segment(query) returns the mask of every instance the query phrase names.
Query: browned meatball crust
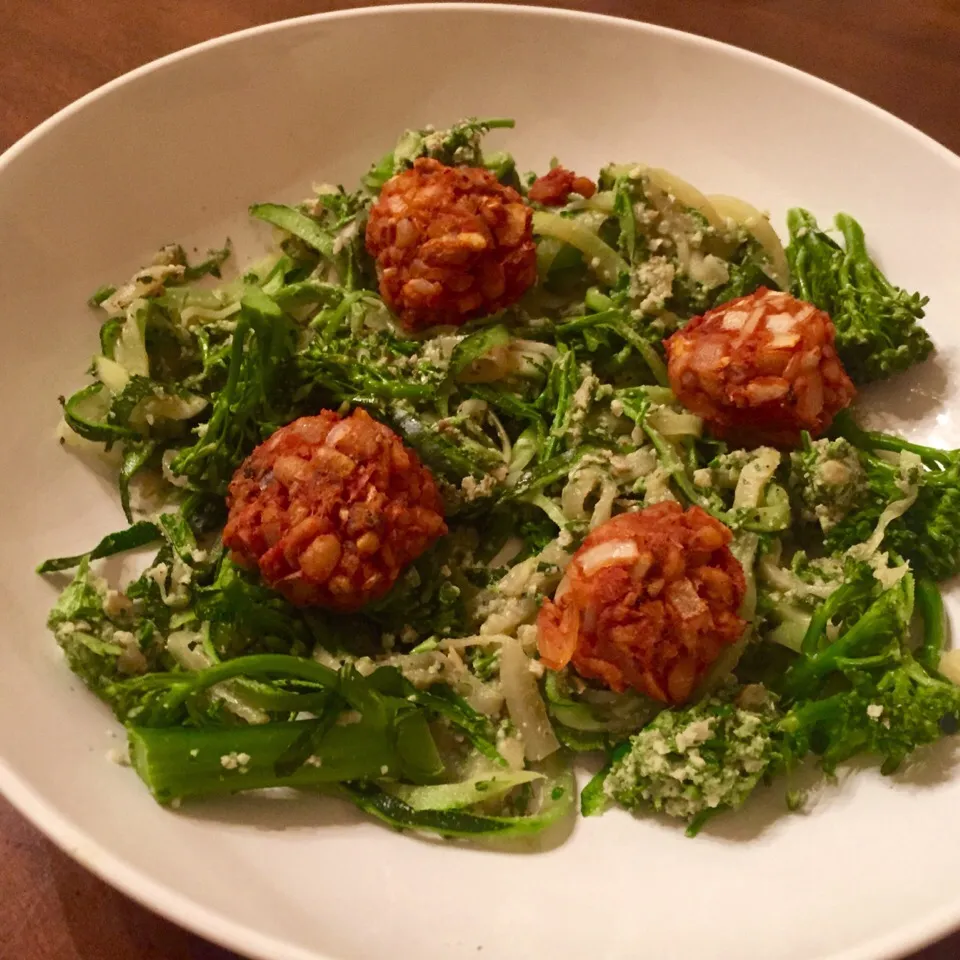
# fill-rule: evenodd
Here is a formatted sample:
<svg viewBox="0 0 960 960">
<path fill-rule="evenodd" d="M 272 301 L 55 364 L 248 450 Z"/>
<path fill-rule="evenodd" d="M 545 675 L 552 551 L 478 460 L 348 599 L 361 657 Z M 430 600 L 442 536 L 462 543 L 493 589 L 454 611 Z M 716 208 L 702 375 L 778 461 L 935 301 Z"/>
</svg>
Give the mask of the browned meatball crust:
<svg viewBox="0 0 960 960">
<path fill-rule="evenodd" d="M 528 198 L 532 201 L 548 206 L 562 206 L 566 204 L 572 192 L 586 198 L 592 197 L 596 192 L 596 184 L 587 177 L 580 176 L 561 166 L 557 166 L 546 174 L 536 179 L 528 190 Z"/>
</svg>

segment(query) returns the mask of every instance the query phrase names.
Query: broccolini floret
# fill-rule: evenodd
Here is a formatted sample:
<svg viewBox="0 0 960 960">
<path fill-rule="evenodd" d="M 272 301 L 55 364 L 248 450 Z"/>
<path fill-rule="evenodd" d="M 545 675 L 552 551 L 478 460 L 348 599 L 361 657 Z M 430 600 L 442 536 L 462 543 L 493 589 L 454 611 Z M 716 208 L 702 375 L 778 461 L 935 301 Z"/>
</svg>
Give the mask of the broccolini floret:
<svg viewBox="0 0 960 960">
<path fill-rule="evenodd" d="M 792 278 L 792 291 L 797 297 L 815 304 L 831 316 L 837 331 L 836 348 L 848 373 L 857 385 L 886 378 L 926 359 L 934 349 L 929 336 L 919 322 L 923 317 L 927 298 L 917 293 L 911 294 L 889 282 L 868 254 L 862 227 L 847 214 L 838 214 L 834 222 L 843 235 L 845 246 L 841 247 L 821 230 L 812 214 L 800 208 L 794 208 L 787 214 L 791 240 L 787 252 Z"/>
<path fill-rule="evenodd" d="M 868 564 L 847 558 L 841 585 L 813 610 L 795 660 L 773 694 L 757 684 L 738 687 L 732 683 L 702 703 L 664 712 L 612 754 L 611 764 L 590 786 L 594 795 L 601 779 L 605 796 L 629 808 L 646 806 L 689 822 L 692 835 L 714 814 L 741 806 L 760 782 L 790 769 L 812 753 L 825 773 L 832 776 L 838 764 L 859 754 L 878 758 L 883 773 L 891 773 L 918 748 L 956 731 L 960 714 L 960 689 L 922 665 L 938 661 L 944 638 L 943 609 L 936 586 L 925 580 L 916 588 L 924 631 L 915 657 L 910 633 L 915 593 L 914 577 L 904 572 L 890 588 L 883 587 Z M 793 576 L 800 583 L 802 573 L 815 587 L 829 582 L 812 576 L 813 567 L 801 562 Z M 599 812 L 600 805 L 591 794 L 588 813 Z"/>
<path fill-rule="evenodd" d="M 781 730 L 791 739 L 794 752 L 802 755 L 809 749 L 819 754 L 821 767 L 829 774 L 842 762 L 858 754 L 867 754 L 881 759 L 881 772 L 893 773 L 915 749 L 939 740 L 944 734 L 955 732 L 960 711 L 960 688 L 929 673 L 908 654 L 901 664 L 883 673 L 853 672 L 848 678 L 852 688 L 824 699 L 802 702 L 790 711 L 781 723 Z"/>
</svg>

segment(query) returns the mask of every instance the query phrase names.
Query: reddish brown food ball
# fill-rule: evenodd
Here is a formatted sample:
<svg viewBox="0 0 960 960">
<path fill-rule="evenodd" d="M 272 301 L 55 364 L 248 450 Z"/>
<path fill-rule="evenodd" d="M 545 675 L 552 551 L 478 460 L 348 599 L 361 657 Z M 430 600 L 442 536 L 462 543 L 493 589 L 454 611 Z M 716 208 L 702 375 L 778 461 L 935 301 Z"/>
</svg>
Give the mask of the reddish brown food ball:
<svg viewBox="0 0 960 960">
<path fill-rule="evenodd" d="M 540 661 L 549 669 L 558 670 L 570 663 L 581 677 L 597 680 L 618 693 L 629 687 L 665 703 L 678 704 L 687 700 L 721 653 L 741 637 L 747 623 L 737 615 L 746 590 L 743 569 L 730 550 L 731 531 L 696 505 L 684 511 L 677 502 L 669 501 L 617 516 L 593 531 L 575 554 L 553 599 L 543 603 L 537 620 Z"/>
<path fill-rule="evenodd" d="M 596 184 L 588 178 L 580 176 L 561 166 L 557 166 L 546 174 L 536 179 L 528 191 L 528 199 L 549 206 L 564 206 L 572 192 L 586 198 L 592 197 L 596 191 Z"/>
<path fill-rule="evenodd" d="M 468 167 L 451 167 L 424 157 L 386 183 L 371 211 L 366 230 L 366 248 L 376 260 L 381 296 L 408 329 L 415 330 L 439 324 L 460 325 L 470 318 L 489 315 L 516 302 L 536 280 L 536 253 L 532 235 L 532 212 L 515 189 L 500 184 L 488 170 Z"/>
<path fill-rule="evenodd" d="M 387 593 L 404 567 L 424 552 L 428 546 L 447 531 L 440 497 L 432 475 L 390 429 L 359 408 L 345 419 L 328 409 L 280 428 L 245 460 L 229 485 L 228 502 L 229 515 L 222 539 L 237 563 L 258 570 L 265 581 L 294 604 L 322 606 L 340 611 L 354 611 Z"/>
<path fill-rule="evenodd" d="M 802 430 L 817 436 L 828 427 L 836 413 L 850 404 L 856 392 L 835 351 L 835 328 L 827 313 L 786 293 L 760 288 L 755 293 L 727 302 L 694 319 L 665 342 L 671 388 L 686 407 L 706 420 L 715 435 L 740 443 L 796 447 Z"/>
</svg>

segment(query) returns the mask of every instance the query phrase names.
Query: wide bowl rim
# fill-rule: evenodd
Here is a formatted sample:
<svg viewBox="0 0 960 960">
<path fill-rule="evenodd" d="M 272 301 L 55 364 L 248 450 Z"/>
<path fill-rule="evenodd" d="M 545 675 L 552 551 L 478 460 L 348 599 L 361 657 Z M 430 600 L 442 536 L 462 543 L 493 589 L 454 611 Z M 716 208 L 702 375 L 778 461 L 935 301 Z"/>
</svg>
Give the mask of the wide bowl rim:
<svg viewBox="0 0 960 960">
<path fill-rule="evenodd" d="M 69 118 L 129 83 L 205 52 L 259 35 L 297 29 L 306 24 L 370 17 L 416 16 L 455 11 L 490 16 L 513 17 L 519 15 L 615 24 L 622 29 L 679 39 L 688 44 L 721 51 L 730 56 L 782 74 L 872 115 L 937 155 L 960 174 L 960 156 L 901 118 L 844 88 L 772 58 L 723 41 L 656 24 L 615 16 L 553 7 L 475 2 L 418 3 L 352 8 L 283 19 L 238 30 L 175 51 L 129 71 L 101 85 L 67 105 L 18 139 L 0 154 L 0 176 L 17 159 Z M 0 792 L 22 816 L 80 865 L 136 902 L 185 929 L 219 945 L 258 960 L 341 960 L 345 958 L 302 948 L 223 917 L 214 910 L 198 905 L 171 886 L 157 881 L 90 837 L 50 804 L 0 756 Z M 896 960 L 924 947 L 960 928 L 960 896 L 955 904 L 935 910 L 858 946 L 820 955 L 810 960 Z"/>
</svg>

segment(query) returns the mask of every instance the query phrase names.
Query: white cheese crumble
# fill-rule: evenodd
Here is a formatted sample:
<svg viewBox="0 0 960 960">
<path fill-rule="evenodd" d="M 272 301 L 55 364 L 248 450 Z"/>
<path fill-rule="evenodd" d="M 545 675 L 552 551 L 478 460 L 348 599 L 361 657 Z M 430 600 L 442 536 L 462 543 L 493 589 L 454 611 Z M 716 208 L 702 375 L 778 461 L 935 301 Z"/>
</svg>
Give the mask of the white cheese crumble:
<svg viewBox="0 0 960 960">
<path fill-rule="evenodd" d="M 712 470 L 709 468 L 699 468 L 693 472 L 693 481 L 696 486 L 702 488 L 708 488 L 712 486 L 713 480 Z"/>
<path fill-rule="evenodd" d="M 249 754 L 241 752 L 239 753 L 234 751 L 228 754 L 222 755 L 220 759 L 221 766 L 227 770 L 239 770 L 240 773 L 246 773 L 251 758 Z"/>
<path fill-rule="evenodd" d="M 708 719 L 701 719 L 691 723 L 677 733 L 675 739 L 677 751 L 684 752 L 689 748 L 704 742 L 710 738 L 712 731 L 712 721 Z"/>
<path fill-rule="evenodd" d="M 672 294 L 676 268 L 670 260 L 662 256 L 653 256 L 637 267 L 631 280 L 630 291 L 633 297 L 642 298 L 638 308 L 642 315 L 662 308 L 664 303 Z"/>
<path fill-rule="evenodd" d="M 492 474 L 488 474 L 480 481 L 469 475 L 463 478 L 460 487 L 462 494 L 467 501 L 473 501 L 488 495 L 492 492 L 498 482 Z"/>
</svg>

